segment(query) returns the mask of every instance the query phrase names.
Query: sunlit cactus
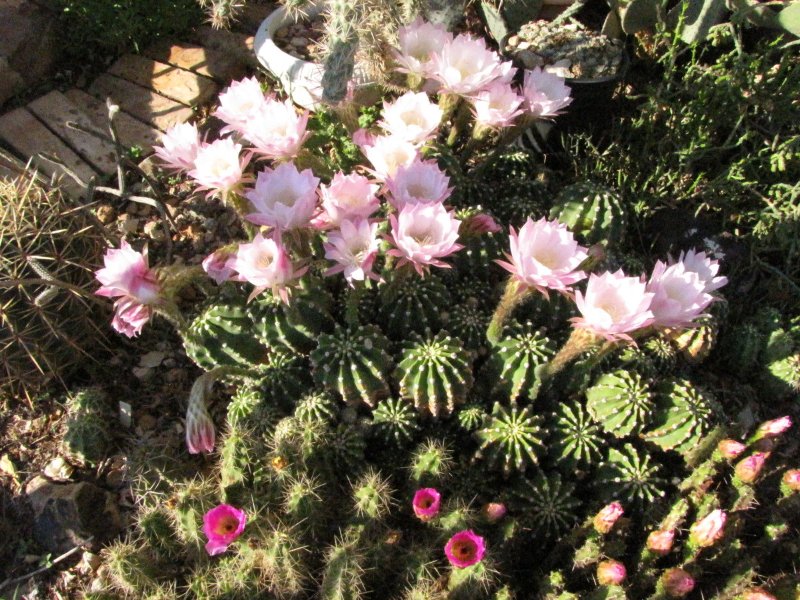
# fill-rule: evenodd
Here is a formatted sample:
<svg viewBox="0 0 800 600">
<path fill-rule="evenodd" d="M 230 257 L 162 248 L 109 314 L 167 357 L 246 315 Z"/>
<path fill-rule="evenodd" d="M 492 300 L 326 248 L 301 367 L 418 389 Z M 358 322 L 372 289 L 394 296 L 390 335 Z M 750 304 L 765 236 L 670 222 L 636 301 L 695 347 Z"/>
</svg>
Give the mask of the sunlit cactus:
<svg viewBox="0 0 800 600">
<path fill-rule="evenodd" d="M 587 408 L 594 419 L 606 432 L 617 437 L 621 437 L 640 432 L 650 420 L 654 406 L 654 399 L 649 387 L 636 372 L 627 372 L 622 370 L 602 375 L 593 386 L 586 391 Z"/>
<path fill-rule="evenodd" d="M 445 444 L 437 440 L 429 439 L 417 447 L 412 455 L 410 467 L 410 479 L 420 485 L 438 484 L 448 477 L 453 466 L 452 453 Z"/>
<path fill-rule="evenodd" d="M 418 421 L 420 416 L 408 403 L 402 400 L 389 398 L 379 403 L 373 413 L 373 419 L 372 423 L 374 428 L 383 441 L 398 446 L 405 446 L 416 434 L 420 428 Z"/>
<path fill-rule="evenodd" d="M 540 456 L 544 453 L 544 441 L 545 431 L 542 425 L 542 418 L 534 414 L 530 406 L 522 408 L 517 406 L 505 407 L 499 403 L 495 403 L 491 416 L 484 422 L 484 427 L 476 432 L 475 436 L 481 444 L 475 457 L 484 459 L 492 466 L 500 469 L 506 477 L 514 471 L 524 472 L 529 465 L 538 465 Z"/>
<path fill-rule="evenodd" d="M 606 460 L 602 462 L 594 479 L 595 485 L 599 496 L 605 500 L 617 500 L 627 502 L 651 502 L 663 496 L 664 492 L 665 482 L 660 476 L 660 469 L 657 464 L 652 464 L 650 456 L 637 450 L 633 445 L 627 444 L 620 450 L 613 448 L 609 448 Z"/>
<path fill-rule="evenodd" d="M 502 338 L 492 352 L 491 363 L 498 374 L 497 386 L 512 402 L 522 395 L 532 399 L 536 398 L 540 382 L 536 373 L 536 368 L 548 362 L 555 355 L 555 347 L 551 340 L 529 322 L 522 324 L 514 323 L 508 326 Z"/>
<path fill-rule="evenodd" d="M 567 465 L 593 465 L 599 462 L 605 442 L 602 435 L 600 426 L 593 421 L 588 413 L 581 403 L 563 403 L 559 406 L 555 415 L 556 419 L 552 431 L 552 438 L 549 444 L 549 453 L 558 462 Z"/>
<path fill-rule="evenodd" d="M 715 401 L 707 393 L 702 391 L 687 380 L 668 380 L 660 383 L 656 391 L 656 405 L 652 415 L 652 421 L 643 436 L 646 440 L 666 450 L 687 451 L 697 446 L 704 434 L 708 432 L 716 421 L 716 415 L 719 411 Z"/>
<path fill-rule="evenodd" d="M 317 423 L 321 422 L 328 423 L 334 422 L 338 413 L 339 409 L 334 399 L 328 392 L 314 390 L 306 394 L 298 400 L 295 409 L 295 416 L 300 422 L 309 423 Z"/>
<path fill-rule="evenodd" d="M 612 245 L 618 245 L 623 241 L 627 224 L 627 209 L 622 198 L 616 191 L 593 183 L 580 182 L 564 187 L 556 198 L 550 213 L 550 218 L 566 224 L 573 233 L 587 243 L 591 244 L 602 243 Z"/>
</svg>

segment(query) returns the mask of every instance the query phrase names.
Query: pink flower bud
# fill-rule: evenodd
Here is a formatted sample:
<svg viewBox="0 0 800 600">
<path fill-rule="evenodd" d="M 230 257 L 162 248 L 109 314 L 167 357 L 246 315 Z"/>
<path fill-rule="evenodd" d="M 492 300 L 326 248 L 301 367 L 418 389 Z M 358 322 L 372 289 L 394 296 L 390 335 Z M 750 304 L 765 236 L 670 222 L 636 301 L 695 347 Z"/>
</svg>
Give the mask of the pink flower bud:
<svg viewBox="0 0 800 600">
<path fill-rule="evenodd" d="M 790 469 L 785 472 L 782 479 L 784 485 L 790 490 L 796 492 L 800 491 L 800 469 Z"/>
<path fill-rule="evenodd" d="M 653 553 L 662 556 L 669 554 L 672 549 L 674 540 L 675 533 L 674 530 L 657 530 L 650 533 L 647 539 L 646 544 L 647 548 Z"/>
<path fill-rule="evenodd" d="M 466 530 L 457 533 L 451 537 L 444 548 L 446 556 L 452 565 L 458 568 L 465 568 L 478 563 L 483 559 L 486 550 L 484 538 L 477 535 L 471 530 Z"/>
<path fill-rule="evenodd" d="M 235 252 L 220 248 L 205 258 L 202 263 L 202 267 L 209 277 L 215 281 L 219 285 L 232 279 L 236 273 L 232 266 L 233 260 L 235 256 Z"/>
<path fill-rule="evenodd" d="M 690 531 L 690 541 L 700 547 L 709 547 L 722 538 L 727 517 L 726 513 L 720 509 L 716 509 L 692 525 Z"/>
<path fill-rule="evenodd" d="M 670 568 L 664 572 L 661 578 L 661 583 L 668 596 L 674 598 L 682 598 L 689 594 L 695 587 L 695 579 L 687 572 L 678 568 Z"/>
<path fill-rule="evenodd" d="M 425 522 L 429 521 L 438 515 L 440 508 L 440 494 L 435 488 L 423 488 L 416 492 L 413 499 L 412 504 L 415 515 L 421 520 Z"/>
<path fill-rule="evenodd" d="M 208 511 L 204 516 L 203 530 L 208 539 L 205 549 L 211 557 L 226 551 L 229 545 L 239 537 L 244 530 L 246 522 L 246 516 L 245 512 L 227 504 L 222 504 Z"/>
<path fill-rule="evenodd" d="M 502 231 L 502 227 L 489 215 L 484 213 L 479 213 L 465 219 L 461 225 L 460 232 L 465 236 L 478 236 L 487 233 L 496 233 Z"/>
<path fill-rule="evenodd" d="M 762 588 L 752 588 L 752 589 L 745 591 L 743 595 L 741 596 L 742 600 L 776 600 L 775 596 L 767 592 Z"/>
<path fill-rule="evenodd" d="M 790 416 L 785 416 L 780 418 L 764 422 L 759 427 L 755 435 L 756 439 L 760 439 L 765 437 L 770 438 L 779 436 L 789 429 L 793 425 Z"/>
<path fill-rule="evenodd" d="M 729 439 L 726 439 L 719 442 L 718 446 L 718 450 L 723 457 L 728 460 L 731 460 L 737 457 L 746 449 L 745 445 L 737 441 Z"/>
<path fill-rule="evenodd" d="M 621 504 L 617 502 L 613 502 L 606 506 L 597 513 L 593 519 L 593 525 L 596 531 L 602 534 L 606 534 L 610 532 L 617 521 L 623 514 L 624 510 Z"/>
<path fill-rule="evenodd" d="M 596 575 L 600 585 L 619 585 L 626 579 L 626 567 L 621 563 L 614 560 L 605 560 L 598 564 Z"/>
<path fill-rule="evenodd" d="M 481 514 L 486 521 L 493 524 L 501 520 L 507 514 L 507 508 L 504 503 L 496 502 L 491 502 L 484 505 L 481 510 Z"/>
<path fill-rule="evenodd" d="M 770 453 L 756 452 L 742 460 L 735 466 L 735 475 L 742 482 L 750 484 L 754 482 L 758 477 L 769 454 Z"/>
</svg>

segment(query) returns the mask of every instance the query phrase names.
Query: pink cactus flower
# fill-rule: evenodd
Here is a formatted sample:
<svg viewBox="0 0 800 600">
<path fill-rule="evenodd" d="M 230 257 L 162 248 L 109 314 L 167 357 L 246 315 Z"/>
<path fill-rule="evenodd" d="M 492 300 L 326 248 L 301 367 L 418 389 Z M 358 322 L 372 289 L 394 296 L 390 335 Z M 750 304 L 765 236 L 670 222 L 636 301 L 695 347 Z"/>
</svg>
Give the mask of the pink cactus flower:
<svg viewBox="0 0 800 600">
<path fill-rule="evenodd" d="M 484 538 L 475 534 L 472 530 L 464 530 L 453 535 L 449 540 L 445 546 L 445 553 L 451 564 L 457 568 L 465 568 L 478 563 L 483 559 L 486 549 Z"/>
<path fill-rule="evenodd" d="M 675 534 L 674 530 L 657 530 L 650 533 L 646 541 L 646 546 L 649 551 L 660 556 L 664 556 L 670 553 L 673 546 Z"/>
<path fill-rule="evenodd" d="M 650 279 L 647 285 L 647 291 L 654 294 L 650 307 L 654 317 L 653 325 L 657 327 L 673 327 L 677 328 L 689 326 L 697 317 L 701 316 L 704 309 L 709 306 L 714 299 L 711 295 L 705 292 L 705 286 L 698 274 L 692 271 L 688 271 L 683 263 L 679 262 L 670 266 L 661 261 L 657 261 Z"/>
<path fill-rule="evenodd" d="M 497 223 L 493 217 L 485 213 L 477 213 L 465 218 L 460 229 L 460 231 L 463 237 L 472 236 L 479 236 L 488 233 L 497 233 L 502 231 L 502 227 Z"/>
<path fill-rule="evenodd" d="M 231 138 L 222 138 L 201 147 L 198 152 L 194 164 L 194 169 L 188 173 L 199 185 L 201 189 L 208 190 L 210 194 L 220 194 L 224 200 L 229 193 L 236 191 L 243 179 L 243 172 L 249 159 L 241 155 L 242 145 L 234 143 Z"/>
<path fill-rule="evenodd" d="M 521 106 L 525 99 L 514 90 L 511 85 L 503 81 L 497 80 L 471 98 L 477 126 L 494 129 L 507 127 L 513 124 L 516 117 L 522 114 Z"/>
<path fill-rule="evenodd" d="M 610 341 L 621 340 L 632 341 L 630 333 L 650 325 L 653 319 L 652 313 L 649 309 L 653 294 L 646 292 L 646 284 L 639 278 L 626 276 L 621 269 L 614 273 L 605 273 L 601 275 L 590 275 L 585 294 L 575 291 L 576 305 L 582 316 L 572 320 L 575 327 L 586 329 Z"/>
<path fill-rule="evenodd" d="M 489 502 L 482 507 L 481 512 L 482 517 L 489 523 L 492 524 L 499 522 L 507 513 L 507 508 L 505 504 L 500 502 Z"/>
<path fill-rule="evenodd" d="M 463 246 L 457 243 L 460 221 L 456 219 L 453 212 L 448 212 L 442 204 L 423 205 L 406 204 L 397 215 L 390 215 L 389 220 L 392 228 L 391 239 L 396 248 L 387 253 L 400 258 L 399 264 L 411 263 L 420 275 L 424 275 L 424 269 L 429 265 L 445 268 L 450 268 L 441 259 L 461 249 Z"/>
<path fill-rule="evenodd" d="M 745 445 L 737 441 L 729 439 L 726 439 L 719 442 L 717 448 L 721 455 L 727 460 L 731 460 L 737 457 L 746 449 Z"/>
<path fill-rule="evenodd" d="M 395 173 L 386 179 L 386 187 L 389 193 L 389 202 L 399 210 L 408 204 L 432 204 L 444 202 L 450 195 L 453 189 L 449 187 L 450 179 L 439 167 L 435 161 L 431 160 L 425 161 L 417 159 L 407 165 L 402 165 L 398 167 Z"/>
<path fill-rule="evenodd" d="M 427 77 L 430 70 L 432 55 L 447 43 L 452 42 L 453 36 L 443 26 L 425 22 L 418 16 L 411 24 L 401 27 L 398 32 L 399 51 L 395 52 L 395 59 L 398 65 L 397 71 L 413 74 L 423 77 Z"/>
<path fill-rule="evenodd" d="M 367 177 L 356 174 L 345 175 L 340 172 L 335 174 L 329 185 L 320 185 L 320 194 L 324 212 L 318 219 L 319 224 L 326 226 L 337 226 L 344 220 L 367 219 L 380 207 L 380 202 L 376 195 L 380 186 L 372 183 Z"/>
<path fill-rule="evenodd" d="M 325 251 L 325 258 L 334 261 L 338 264 L 327 270 L 324 275 L 328 276 L 341 272 L 350 285 L 354 286 L 354 281 L 363 281 L 368 278 L 378 280 L 378 276 L 371 272 L 373 264 L 379 250 L 378 227 L 377 223 L 372 224 L 363 218 L 352 221 L 346 219 L 341 221 L 339 230 L 328 233 L 328 241 L 323 244 Z"/>
<path fill-rule="evenodd" d="M 619 502 L 612 502 L 600 510 L 593 518 L 593 526 L 598 533 L 605 534 L 609 533 L 613 528 L 618 519 L 624 514 L 624 510 L 622 506 Z"/>
<path fill-rule="evenodd" d="M 412 504 L 415 515 L 422 521 L 427 522 L 433 519 L 438 515 L 440 508 L 440 503 L 441 497 L 439 492 L 433 488 L 418 489 L 413 498 Z"/>
<path fill-rule="evenodd" d="M 123 239 L 120 249 L 108 249 L 104 257 L 104 266 L 94 274 L 101 286 L 95 293 L 100 296 L 118 299 L 114 302 L 115 314 L 111 326 L 118 332 L 131 338 L 139 335 L 143 327 L 152 316 L 152 307 L 161 302 L 161 290 L 154 273 L 148 266 L 146 249 L 142 254 L 136 251 Z"/>
<path fill-rule="evenodd" d="M 246 523 L 246 515 L 244 511 L 227 504 L 221 504 L 210 510 L 204 515 L 203 524 L 203 531 L 208 539 L 205 549 L 211 557 L 225 552 L 230 545 L 243 533 Z"/>
<path fill-rule="evenodd" d="M 169 167 L 178 171 L 188 171 L 192 169 L 198 152 L 202 144 L 196 124 L 182 123 L 169 128 L 161 137 L 162 146 L 154 146 L 155 154 Z"/>
<path fill-rule="evenodd" d="M 434 136 L 438 128 L 443 115 L 442 109 L 431 101 L 426 93 L 407 92 L 391 103 L 384 102 L 382 115 L 383 120 L 378 123 L 388 134 L 396 136 L 416 146 L 421 146 Z"/>
<path fill-rule="evenodd" d="M 783 484 L 791 491 L 796 492 L 800 491 L 800 469 L 790 469 L 785 472 L 782 478 Z"/>
<path fill-rule="evenodd" d="M 715 509 L 703 518 L 696 522 L 691 526 L 689 539 L 695 545 L 699 547 L 709 547 L 715 544 L 724 534 L 724 529 L 727 518 L 727 514 L 723 511 L 719 509 Z"/>
<path fill-rule="evenodd" d="M 773 595 L 762 588 L 753 588 L 744 592 L 741 597 L 741 600 L 777 600 L 776 596 Z"/>
<path fill-rule="evenodd" d="M 563 108 L 567 107 L 572 101 L 570 88 L 566 85 L 563 77 L 537 67 L 525 72 L 522 90 L 522 94 L 525 100 L 524 107 L 528 113 L 537 118 L 545 118 L 557 116 Z"/>
<path fill-rule="evenodd" d="M 792 420 L 788 415 L 780 418 L 767 421 L 760 425 L 755 435 L 756 439 L 769 438 L 778 437 L 792 427 Z"/>
<path fill-rule="evenodd" d="M 571 232 L 561 223 L 543 218 L 535 222 L 529 218 L 518 233 L 510 226 L 510 255 L 506 255 L 510 262 L 495 261 L 501 266 L 510 272 L 517 281 L 527 288 L 532 288 L 547 296 L 549 288 L 561 293 L 568 293 L 572 285 L 586 277 L 585 273 L 576 269 L 588 256 L 586 248 L 579 246 Z"/>
<path fill-rule="evenodd" d="M 695 580 L 689 573 L 682 569 L 678 568 L 670 568 L 665 571 L 661 577 L 660 581 L 667 595 L 672 598 L 682 598 L 688 595 L 695 588 Z"/>
<path fill-rule="evenodd" d="M 613 560 L 604 560 L 598 564 L 596 572 L 597 579 L 599 584 L 604 586 L 615 585 L 620 585 L 625 579 L 627 574 L 625 566 L 620 562 Z"/>
<path fill-rule="evenodd" d="M 221 248 L 208 255 L 202 262 L 202 267 L 209 277 L 215 281 L 219 285 L 234 278 L 235 272 L 232 265 L 235 254 L 234 252 Z"/>
<path fill-rule="evenodd" d="M 498 79 L 508 81 L 515 71 L 510 62 L 502 61 L 499 55 L 488 48 L 484 40 L 467 34 L 460 34 L 452 40 L 443 44 L 440 49 L 432 55 L 429 76 L 440 84 L 442 92 L 465 96 L 473 95 L 485 89 L 494 81 Z"/>
<path fill-rule="evenodd" d="M 214 114 L 228 125 L 221 130 L 223 134 L 233 131 L 242 133 L 246 130 L 248 122 L 260 112 L 266 104 L 266 99 L 259 82 L 254 76 L 240 81 L 235 81 L 218 96 L 219 106 Z"/>
<path fill-rule="evenodd" d="M 408 166 L 418 158 L 419 154 L 417 148 L 411 143 L 397 136 L 377 136 L 371 139 L 365 139 L 368 143 L 361 145 L 361 149 L 372 165 L 372 171 L 376 178 L 382 181 L 395 175 L 399 167 Z"/>
<path fill-rule="evenodd" d="M 256 212 L 246 215 L 247 220 L 257 224 L 271 226 L 281 230 L 286 230 L 304 227 L 309 225 L 317 203 L 317 190 L 320 181 L 309 168 L 299 172 L 294 163 L 288 162 L 273 168 L 266 168 L 258 173 L 255 188 L 244 195 L 252 204 Z"/>
<path fill-rule="evenodd" d="M 279 238 L 275 239 L 265 238 L 259 233 L 255 237 L 251 243 L 241 244 L 231 265 L 242 280 L 250 283 L 256 287 L 248 299 L 248 302 L 267 289 L 271 289 L 273 294 L 281 298 L 283 302 L 289 304 L 287 285 L 305 272 L 305 268 L 295 271 L 288 255 Z"/>
<path fill-rule="evenodd" d="M 735 466 L 734 471 L 737 478 L 744 483 L 753 484 L 758 477 L 770 453 L 762 452 L 755 452 L 743 459 Z"/>
<path fill-rule="evenodd" d="M 253 146 L 252 152 L 268 159 L 277 160 L 286 160 L 297 156 L 303 144 L 308 137 L 307 127 L 309 116 L 308 110 L 299 114 L 289 98 L 282 102 L 272 97 L 265 99 L 265 104 L 248 119 L 241 133 Z"/>
<path fill-rule="evenodd" d="M 690 250 L 681 254 L 679 260 L 684 266 L 687 271 L 693 272 L 697 273 L 705 288 L 705 292 L 709 293 L 718 289 L 727 284 L 728 280 L 723 276 L 717 276 L 719 269 L 719 262 L 708 257 L 705 252 L 698 252 L 694 250 Z"/>
</svg>

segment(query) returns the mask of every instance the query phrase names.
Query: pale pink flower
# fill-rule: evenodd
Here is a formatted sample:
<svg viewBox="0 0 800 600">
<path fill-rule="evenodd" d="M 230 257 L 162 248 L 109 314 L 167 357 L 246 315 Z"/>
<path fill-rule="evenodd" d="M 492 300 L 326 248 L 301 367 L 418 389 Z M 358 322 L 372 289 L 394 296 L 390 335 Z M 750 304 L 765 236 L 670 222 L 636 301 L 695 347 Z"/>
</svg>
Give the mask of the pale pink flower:
<svg viewBox="0 0 800 600">
<path fill-rule="evenodd" d="M 442 204 L 423 205 L 406 204 L 397 215 L 391 214 L 389 218 L 392 230 L 391 235 L 395 248 L 387 253 L 400 258 L 399 264 L 412 263 L 419 274 L 423 274 L 423 269 L 428 265 L 446 268 L 450 266 L 440 260 L 464 247 L 457 243 L 460 221 L 456 219 L 453 212 L 448 212 Z"/>
<path fill-rule="evenodd" d="M 783 484 L 791 491 L 796 492 L 800 491 L 800 469 L 791 469 L 786 471 L 783 475 L 782 480 Z"/>
<path fill-rule="evenodd" d="M 230 138 L 221 138 L 211 143 L 203 145 L 199 150 L 196 157 L 193 170 L 188 173 L 199 185 L 201 189 L 209 190 L 210 193 L 219 193 L 224 199 L 230 192 L 235 191 L 242 181 L 244 168 L 248 162 L 246 158 L 241 156 L 242 145 L 236 143 Z"/>
<path fill-rule="evenodd" d="M 553 117 L 558 115 L 560 110 L 569 105 L 572 101 L 570 94 L 570 89 L 565 83 L 564 78 L 536 67 L 525 72 L 522 90 L 525 101 L 524 105 L 528 113 L 539 118 Z"/>
<path fill-rule="evenodd" d="M 282 160 L 293 158 L 298 154 L 302 145 L 308 137 L 307 127 L 309 116 L 308 110 L 299 115 L 290 99 L 281 102 L 272 97 L 265 99 L 265 104 L 248 119 L 240 134 L 253 145 L 253 152 L 269 159 Z"/>
<path fill-rule="evenodd" d="M 170 168 L 181 171 L 188 171 L 194 167 L 194 162 L 202 143 L 196 124 L 180 123 L 169 128 L 161 137 L 162 146 L 153 146 L 155 153 Z"/>
<path fill-rule="evenodd" d="M 694 250 L 690 250 L 681 254 L 678 261 L 684 264 L 685 270 L 697 273 L 705 288 L 705 292 L 709 293 L 727 284 L 728 280 L 723 276 L 717 276 L 719 269 L 719 262 L 708 257 L 705 252 L 697 252 Z"/>
<path fill-rule="evenodd" d="M 346 219 L 341 221 L 339 230 L 333 231 L 328 234 L 328 241 L 323 244 L 325 252 L 325 258 L 335 261 L 336 265 L 325 271 L 326 276 L 341 272 L 352 287 L 355 281 L 363 281 L 367 278 L 379 279 L 371 270 L 379 249 L 379 241 L 377 235 L 379 224 L 372 224 L 364 218 L 352 221 Z"/>
<path fill-rule="evenodd" d="M 619 502 L 612 502 L 600 510 L 593 518 L 593 525 L 596 531 L 602 534 L 606 534 L 610 532 L 617 521 L 624 513 L 624 510 L 622 506 Z"/>
<path fill-rule="evenodd" d="M 447 31 L 443 26 L 425 22 L 418 16 L 412 23 L 399 29 L 398 34 L 399 50 L 395 54 L 395 58 L 399 66 L 396 70 L 426 77 L 429 71 L 431 63 L 431 56 L 444 45 L 453 40 L 453 35 Z"/>
<path fill-rule="evenodd" d="M 129 337 L 134 337 L 140 333 L 144 325 L 152 317 L 152 307 L 161 301 L 161 290 L 154 273 L 148 266 L 146 249 L 142 254 L 136 251 L 123 239 L 120 249 L 108 249 L 104 257 L 104 267 L 95 272 L 95 277 L 102 285 L 95 293 L 103 297 L 115 298 L 115 315 L 112 321 L 112 327 L 117 331 Z"/>
<path fill-rule="evenodd" d="M 732 460 L 738 456 L 746 449 L 745 445 L 737 441 L 729 439 L 724 439 L 718 443 L 717 449 L 725 459 Z"/>
<path fill-rule="evenodd" d="M 722 538 L 727 517 L 726 513 L 719 509 L 715 509 L 703 518 L 692 525 L 690 529 L 690 534 L 689 538 L 692 543 L 700 547 L 708 547 L 714 545 L 718 540 Z"/>
<path fill-rule="evenodd" d="M 510 262 L 495 261 L 501 266 L 510 272 L 515 279 L 525 287 L 533 288 L 547 296 L 549 288 L 561 293 L 568 293 L 572 285 L 586 277 L 585 272 L 576 269 L 588 256 L 586 248 L 579 246 L 573 235 L 564 224 L 543 218 L 535 222 L 529 218 L 518 233 L 510 226 L 510 255 L 506 255 Z"/>
<path fill-rule="evenodd" d="M 233 260 L 236 257 L 234 252 L 221 248 L 208 255 L 202 262 L 202 267 L 209 277 L 215 281 L 219 285 L 234 278 L 235 272 L 232 266 Z"/>
<path fill-rule="evenodd" d="M 450 563 L 457 568 L 465 568 L 478 563 L 483 559 L 486 549 L 484 538 L 476 534 L 470 530 L 466 530 L 457 533 L 451 537 L 445 546 L 445 553 Z"/>
<path fill-rule="evenodd" d="M 256 287 L 251 294 L 248 301 L 269 288 L 273 294 L 281 298 L 283 302 L 288 303 L 288 292 L 285 286 L 305 272 L 305 268 L 295 272 L 287 252 L 280 241 L 263 237 L 259 232 L 251 243 L 240 244 L 235 258 L 232 265 L 242 280 L 250 283 Z"/>
<path fill-rule="evenodd" d="M 620 585 L 625 579 L 627 574 L 625 566 L 620 562 L 613 560 L 604 560 L 598 564 L 596 572 L 598 583 L 605 586 L 614 585 Z"/>
<path fill-rule="evenodd" d="M 591 274 L 585 292 L 575 291 L 575 301 L 578 309 L 582 316 L 572 319 L 575 327 L 586 329 L 610 341 L 621 340 L 632 340 L 629 333 L 652 324 L 653 316 L 649 308 L 653 294 L 646 292 L 646 284 L 639 278 L 625 276 L 621 269 L 614 273 L 607 272 L 600 275 Z"/>
<path fill-rule="evenodd" d="M 670 553 L 673 546 L 675 534 L 674 530 L 657 530 L 650 533 L 646 541 L 646 546 L 651 552 L 660 556 L 664 556 Z"/>
<path fill-rule="evenodd" d="M 218 96 L 219 106 L 214 114 L 228 125 L 221 132 L 226 133 L 231 131 L 244 132 L 248 123 L 266 104 L 266 99 L 259 83 L 254 76 L 240 81 L 235 81 Z"/>
<path fill-rule="evenodd" d="M 763 452 L 756 452 L 743 459 L 735 466 L 734 471 L 737 478 L 741 481 L 745 483 L 751 484 L 755 482 L 763 468 L 769 453 Z"/>
<path fill-rule="evenodd" d="M 695 587 L 695 580 L 689 573 L 682 569 L 678 568 L 670 568 L 665 571 L 661 577 L 661 583 L 668 596 L 672 598 L 682 598 L 689 594 Z"/>
<path fill-rule="evenodd" d="M 340 172 L 335 174 L 329 185 L 321 185 L 320 192 L 324 213 L 321 218 L 324 224 L 336 226 L 344 219 L 354 220 L 360 218 L 366 219 L 374 213 L 380 206 L 380 201 L 376 195 L 380 186 L 372 183 L 367 177 L 356 174 L 345 175 Z"/>
<path fill-rule="evenodd" d="M 203 517 L 203 531 L 208 539 L 205 549 L 211 557 L 222 553 L 243 533 L 246 523 L 246 515 L 244 511 L 227 504 L 222 504 L 208 511 Z"/>
<path fill-rule="evenodd" d="M 419 155 L 417 148 L 411 143 L 397 136 L 375 136 L 370 143 L 362 146 L 362 150 L 372 165 L 374 174 L 379 180 L 383 181 L 395 174 L 400 166 L 409 166 Z"/>
<path fill-rule="evenodd" d="M 384 102 L 382 115 L 383 119 L 378 123 L 388 134 L 396 136 L 417 146 L 422 145 L 435 135 L 443 115 L 442 109 L 430 100 L 426 93 L 407 92 L 391 103 Z"/>
<path fill-rule="evenodd" d="M 767 421 L 761 424 L 756 432 L 755 437 L 757 439 L 778 437 L 792 427 L 792 420 L 788 415 L 780 418 Z"/>
<path fill-rule="evenodd" d="M 485 90 L 479 92 L 471 99 L 474 110 L 476 125 L 491 128 L 502 128 L 510 126 L 514 121 L 516 117 L 522 114 L 521 106 L 525 99 L 516 92 L 509 83 L 498 80 L 489 85 Z"/>
<path fill-rule="evenodd" d="M 507 508 L 505 504 L 501 502 L 489 502 L 482 507 L 481 512 L 482 517 L 489 523 L 492 524 L 499 522 L 507 513 Z"/>
<path fill-rule="evenodd" d="M 679 262 L 669 266 L 661 261 L 657 261 L 650 279 L 647 285 L 647 291 L 654 294 L 650 307 L 654 317 L 653 325 L 657 327 L 685 327 L 691 324 L 697 317 L 702 316 L 703 311 L 714 299 L 711 295 L 705 292 L 705 286 L 696 272 L 686 270 L 685 265 Z"/>
<path fill-rule="evenodd" d="M 439 492 L 433 488 L 418 489 L 413 498 L 412 505 L 415 515 L 421 520 L 425 522 L 430 521 L 438 515 L 440 508 L 440 503 L 441 497 Z"/>
<path fill-rule="evenodd" d="M 482 38 L 476 38 L 466 34 L 460 34 L 451 41 L 445 43 L 432 57 L 429 75 L 441 85 L 441 92 L 465 96 L 473 95 L 486 88 L 494 81 L 498 79 L 508 80 L 514 70 L 510 62 L 504 62 L 497 53 L 489 49 Z"/>
<path fill-rule="evenodd" d="M 255 188 L 244 195 L 252 204 L 255 211 L 245 216 L 247 220 L 257 224 L 270 226 L 282 230 L 304 227 L 308 225 L 316 208 L 319 180 L 309 168 L 299 172 L 294 163 L 288 162 L 273 168 L 266 168 L 258 173 Z"/>
<path fill-rule="evenodd" d="M 428 204 L 441 203 L 449 197 L 453 189 L 449 187 L 450 179 L 439 167 L 436 161 L 416 159 L 411 164 L 399 166 L 394 174 L 386 179 L 386 187 L 389 193 L 389 203 L 399 210 L 407 204 Z"/>
</svg>

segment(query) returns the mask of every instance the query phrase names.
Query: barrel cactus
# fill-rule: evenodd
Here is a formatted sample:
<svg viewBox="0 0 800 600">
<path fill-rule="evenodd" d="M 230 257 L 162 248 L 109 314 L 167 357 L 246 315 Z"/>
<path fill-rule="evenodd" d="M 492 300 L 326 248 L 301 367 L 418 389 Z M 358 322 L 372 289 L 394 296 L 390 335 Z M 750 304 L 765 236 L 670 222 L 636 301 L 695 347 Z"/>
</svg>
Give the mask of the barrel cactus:
<svg viewBox="0 0 800 600">
<path fill-rule="evenodd" d="M 475 436 L 480 443 L 476 458 L 486 460 L 491 466 L 500 468 L 504 476 L 509 476 L 513 471 L 524 472 L 529 465 L 538 465 L 540 456 L 544 451 L 544 443 L 545 431 L 542 425 L 542 418 L 533 414 L 531 407 L 505 407 L 499 403 L 495 403 L 492 413 L 484 423 L 484 427 L 476 432 Z"/>
<path fill-rule="evenodd" d="M 523 507 L 525 523 L 530 525 L 535 533 L 547 537 L 555 536 L 562 533 L 574 524 L 577 520 L 576 510 L 581 506 L 581 501 L 575 497 L 575 485 L 562 481 L 561 477 L 557 472 L 549 476 L 539 475 L 532 480 L 525 480 L 523 484 L 514 488 L 512 492 L 519 503 Z"/>
<path fill-rule="evenodd" d="M 569 466 L 590 466 L 598 463 L 602 454 L 601 450 L 605 444 L 600 426 L 593 421 L 588 412 L 580 402 L 562 403 L 557 409 L 555 416 L 556 420 L 552 428 L 553 438 L 549 445 L 549 453 L 557 462 Z"/>
<path fill-rule="evenodd" d="M 554 201 L 550 214 L 550 219 L 556 219 L 567 226 L 574 234 L 589 244 L 603 243 L 611 245 L 618 245 L 623 241 L 627 224 L 627 210 L 623 200 L 617 192 L 606 187 L 588 182 L 581 182 L 564 187 Z"/>
<path fill-rule="evenodd" d="M 491 363 L 497 375 L 497 386 L 512 402 L 522 395 L 532 399 L 536 398 L 540 382 L 536 374 L 536 368 L 548 362 L 555 355 L 555 345 L 539 330 L 530 321 L 522 324 L 514 323 L 508 326 L 502 339 L 492 351 Z"/>
<path fill-rule="evenodd" d="M 609 448 L 606 460 L 602 462 L 594 479 L 595 485 L 601 498 L 605 500 L 617 500 L 633 503 L 639 503 L 652 502 L 664 495 L 665 482 L 660 476 L 660 469 L 657 464 L 653 464 L 649 455 L 638 450 L 631 444 L 627 444 L 621 449 Z"/>
<path fill-rule="evenodd" d="M 686 380 L 672 379 L 660 383 L 656 390 L 656 401 L 651 423 L 643 435 L 646 440 L 657 445 L 663 449 L 684 452 L 694 448 L 715 423 L 718 410 L 716 403 L 710 396 Z"/>
<path fill-rule="evenodd" d="M 401 278 L 385 287 L 381 295 L 381 315 L 385 330 L 392 339 L 402 339 L 412 333 L 423 334 L 427 331 L 436 331 L 442 326 L 442 312 L 449 309 L 450 295 L 446 287 L 435 277 L 415 278 Z"/>
<path fill-rule="evenodd" d="M 640 432 L 650 419 L 654 404 L 653 396 L 647 384 L 638 373 L 619 370 L 601 376 L 593 386 L 587 390 L 586 394 L 588 410 L 597 423 L 607 432 L 616 437 L 621 437 Z"/>
</svg>

